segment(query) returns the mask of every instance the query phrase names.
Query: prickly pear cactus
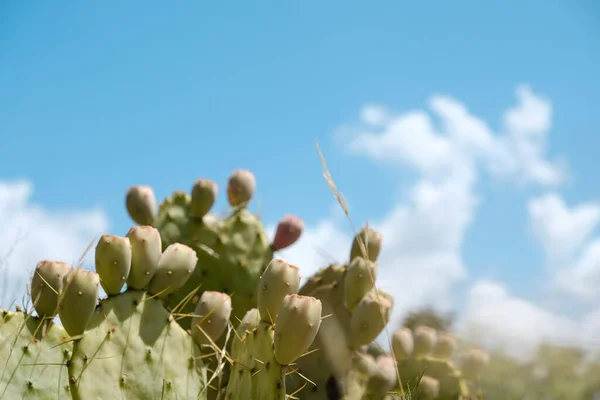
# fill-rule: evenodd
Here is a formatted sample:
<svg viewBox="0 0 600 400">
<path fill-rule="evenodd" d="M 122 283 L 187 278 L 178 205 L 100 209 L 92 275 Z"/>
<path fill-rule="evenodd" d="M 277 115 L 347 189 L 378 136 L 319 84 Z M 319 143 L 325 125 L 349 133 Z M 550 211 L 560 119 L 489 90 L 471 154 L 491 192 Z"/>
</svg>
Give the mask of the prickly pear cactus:
<svg viewBox="0 0 600 400">
<path fill-rule="evenodd" d="M 62 327 L 52 322 L 21 311 L 14 312 L 0 309 L 0 399 L 52 399 L 59 400 L 70 397 L 66 361 L 70 358 L 72 347 L 68 336 Z"/>
<path fill-rule="evenodd" d="M 430 327 L 420 326 L 413 331 L 407 328 L 400 328 L 392 334 L 392 350 L 404 388 L 416 387 L 420 397 L 424 399 L 452 400 L 467 399 L 480 399 L 481 395 L 476 389 L 475 382 L 486 363 L 487 357 L 484 353 L 475 350 L 468 353 L 463 362 L 462 370 L 455 365 L 452 358 L 456 345 L 456 339 L 450 334 L 445 332 L 439 333 Z M 393 391 L 399 393 L 399 387 Z"/>
<path fill-rule="evenodd" d="M 301 235 L 303 228 L 302 220 L 290 215 L 283 218 L 279 224 L 274 240 L 270 242 L 266 232 L 259 218 L 245 208 L 251 200 L 256 187 L 255 175 L 246 170 L 236 170 L 230 177 L 227 188 L 227 197 L 232 211 L 223 221 L 209 213 L 217 197 L 218 189 L 216 182 L 205 179 L 201 179 L 195 182 L 189 194 L 177 191 L 163 201 L 158 210 L 153 190 L 147 186 L 134 186 L 127 191 L 126 206 L 131 217 L 136 223 L 153 225 L 159 230 L 164 248 L 175 242 L 186 244 L 195 250 L 198 256 L 198 264 L 192 275 L 182 288 L 168 297 L 167 301 L 169 308 L 183 303 L 181 314 L 190 314 L 199 296 L 205 291 L 216 291 L 232 294 L 233 317 L 239 320 L 252 308 L 256 307 L 255 289 L 262 273 L 273 257 L 274 252 L 292 245 Z M 186 316 L 177 320 L 183 328 L 189 329 L 191 319 Z M 197 290 L 196 297 L 187 302 L 187 295 Z"/>
<path fill-rule="evenodd" d="M 308 280 L 298 293 L 304 295 L 313 296 L 321 300 L 325 318 L 311 350 L 318 350 L 298 360 L 298 371 L 314 383 L 303 398 L 310 399 L 336 399 L 354 393 L 365 392 L 368 379 L 361 378 L 364 374 L 360 364 L 361 356 L 365 354 L 364 346 L 372 342 L 384 329 L 389 319 L 393 306 L 393 298 L 388 294 L 374 287 L 377 271 L 376 261 L 381 247 L 381 235 L 372 229 L 364 228 L 355 237 L 351 247 L 349 264 L 343 265 L 332 265 L 320 271 Z M 304 383 L 296 376 L 289 376 L 288 383 L 291 388 L 295 388 Z"/>
<path fill-rule="evenodd" d="M 234 359 L 234 367 L 228 385 L 225 398 L 229 400 L 240 400 L 250 398 L 254 400 L 284 400 L 292 395 L 286 395 L 286 375 L 296 373 L 292 363 L 306 353 L 316 336 L 321 324 L 322 306 L 321 302 L 313 297 L 297 295 L 300 279 L 297 268 L 279 260 L 273 260 L 262 275 L 258 297 L 258 307 L 248 311 L 238 326 L 232 346 L 232 355 Z M 304 394 L 300 393 L 302 399 Z"/>
<path fill-rule="evenodd" d="M 66 332 L 78 338 L 74 341 L 72 357 L 69 364 L 69 380 L 73 399 L 138 398 L 157 398 L 170 399 L 206 397 L 206 371 L 201 360 L 200 348 L 194 342 L 191 335 L 180 327 L 173 316 L 164 306 L 162 298 L 180 287 L 190 276 L 197 260 L 195 252 L 187 246 L 176 243 L 169 246 L 161 253 L 160 236 L 156 229 L 146 226 L 132 228 L 125 238 L 108 234 L 101 237 L 96 248 L 96 269 L 98 273 L 73 269 L 67 275 L 62 293 L 65 297 L 59 307 L 60 321 L 70 321 Z M 96 306 L 99 282 L 109 296 Z M 120 293 L 127 280 L 129 290 Z"/>
<path fill-rule="evenodd" d="M 96 246 L 95 257 L 96 272 L 70 267 L 67 263 L 44 261 L 39 263 L 31 282 L 31 294 L 37 317 L 25 313 L 3 311 L 0 323 L 0 360 L 2 367 L 0 378 L 0 398 L 63 399 L 201 399 L 207 399 L 207 368 L 203 361 L 214 353 L 214 342 L 225 332 L 231 313 L 231 297 L 224 293 L 204 292 L 196 306 L 192 329 L 188 332 L 176 323 L 177 314 L 166 309 L 164 299 L 183 285 L 197 264 L 196 251 L 180 243 L 171 244 L 162 252 L 160 233 L 150 225 L 131 228 L 126 237 L 103 235 Z M 100 285 L 109 296 L 98 303 Z M 58 312 L 62 327 L 52 322 Z M 127 291 L 121 291 L 127 281 Z"/>
</svg>

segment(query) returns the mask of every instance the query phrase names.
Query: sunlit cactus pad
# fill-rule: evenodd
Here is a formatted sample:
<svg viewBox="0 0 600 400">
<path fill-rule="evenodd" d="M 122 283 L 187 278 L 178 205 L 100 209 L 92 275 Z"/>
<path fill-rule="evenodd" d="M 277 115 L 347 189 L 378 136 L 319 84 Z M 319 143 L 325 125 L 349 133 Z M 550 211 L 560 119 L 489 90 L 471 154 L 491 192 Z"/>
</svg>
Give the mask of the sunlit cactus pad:
<svg viewBox="0 0 600 400">
<path fill-rule="evenodd" d="M 58 400 L 70 397 L 68 380 L 67 361 L 71 354 L 72 345 L 67 334 L 61 326 L 20 311 L 14 312 L 0 309 L 0 399 L 54 399 Z"/>
<path fill-rule="evenodd" d="M 74 399 L 199 399 L 205 390 L 206 380 L 206 372 L 201 363 L 199 348 L 193 342 L 191 336 L 177 324 L 158 298 L 149 298 L 146 292 L 138 291 L 128 291 L 102 301 L 95 312 L 84 336 L 74 344 L 73 354 L 69 367 L 69 378 Z"/>
</svg>

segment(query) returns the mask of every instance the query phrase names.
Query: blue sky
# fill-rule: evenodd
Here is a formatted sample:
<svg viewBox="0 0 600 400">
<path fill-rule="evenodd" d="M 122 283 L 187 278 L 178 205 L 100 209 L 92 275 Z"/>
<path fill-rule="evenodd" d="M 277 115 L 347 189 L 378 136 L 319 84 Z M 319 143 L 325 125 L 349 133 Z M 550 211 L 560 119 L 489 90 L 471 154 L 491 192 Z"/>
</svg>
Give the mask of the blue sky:
<svg viewBox="0 0 600 400">
<path fill-rule="evenodd" d="M 552 125 L 548 138 L 548 158 L 567 157 L 570 180 L 559 189 L 568 205 L 600 201 L 600 187 L 597 182 L 600 107 L 600 7 L 592 1 L 556 1 L 484 2 L 464 0 L 409 2 L 239 2 L 227 4 L 146 1 L 112 2 L 4 2 L 0 7 L 0 132 L 3 150 L 0 159 L 0 182 L 28 181 L 35 187 L 31 200 L 53 216 L 72 210 L 102 209 L 110 219 L 110 232 L 123 235 L 131 224 L 124 209 L 124 192 L 131 184 L 151 184 L 160 199 L 175 189 L 188 189 L 197 177 L 209 177 L 224 185 L 233 168 L 250 168 L 257 176 L 262 216 L 271 225 L 289 211 L 301 216 L 310 227 L 331 216 L 333 199 L 323 179 L 313 139 L 318 139 L 337 184 L 349 200 L 356 223 L 382 219 L 417 178 L 412 169 L 394 167 L 351 154 L 335 138 L 334 132 L 342 125 L 355 123 L 364 104 L 381 104 L 398 114 L 427 107 L 428 98 L 436 94 L 454 97 L 495 130 L 500 128 L 505 109 L 514 105 L 517 85 L 526 84 L 552 102 Z M 482 178 L 475 191 L 482 202 L 467 230 L 460 253 L 471 277 L 457 287 L 467 289 L 477 278 L 499 280 L 516 295 L 533 302 L 549 296 L 537 285 L 547 269 L 543 251 L 527 228 L 527 201 L 547 191 L 536 187 L 501 184 Z M 217 209 L 226 208 L 223 195 Z"/>
</svg>

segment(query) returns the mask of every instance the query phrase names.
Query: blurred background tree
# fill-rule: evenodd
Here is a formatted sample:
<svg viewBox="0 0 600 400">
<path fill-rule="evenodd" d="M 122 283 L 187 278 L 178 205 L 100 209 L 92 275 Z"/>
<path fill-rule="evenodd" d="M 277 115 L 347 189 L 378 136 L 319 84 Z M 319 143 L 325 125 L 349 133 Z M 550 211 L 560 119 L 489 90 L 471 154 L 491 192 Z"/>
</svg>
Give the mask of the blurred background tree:
<svg viewBox="0 0 600 400">
<path fill-rule="evenodd" d="M 413 330 L 418 326 L 423 325 L 430 327 L 439 331 L 451 331 L 454 321 L 454 313 L 442 314 L 430 307 L 426 307 L 409 312 L 401 325 Z"/>
</svg>

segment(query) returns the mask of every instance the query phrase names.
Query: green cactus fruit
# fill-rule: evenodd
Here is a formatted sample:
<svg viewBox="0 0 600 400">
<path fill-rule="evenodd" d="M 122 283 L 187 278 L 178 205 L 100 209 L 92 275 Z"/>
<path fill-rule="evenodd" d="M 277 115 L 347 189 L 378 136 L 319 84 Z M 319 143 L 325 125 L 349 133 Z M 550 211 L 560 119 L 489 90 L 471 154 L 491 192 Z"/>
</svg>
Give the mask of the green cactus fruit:
<svg viewBox="0 0 600 400">
<path fill-rule="evenodd" d="M 54 317 L 57 312 L 59 294 L 62 289 L 63 279 L 65 275 L 69 272 L 70 267 L 67 263 L 44 260 L 38 263 L 34 272 L 31 282 L 31 294 L 33 305 L 37 313 L 41 317 Z"/>
<path fill-rule="evenodd" d="M 382 355 L 376 358 L 376 373 L 372 375 L 369 384 L 369 391 L 377 394 L 383 397 L 383 395 L 392 390 L 397 385 L 397 373 L 398 375 L 396 364 L 394 357 L 387 355 Z"/>
<path fill-rule="evenodd" d="M 76 336 L 83 333 L 92 317 L 96 306 L 99 290 L 99 277 L 97 273 L 90 271 L 77 268 L 73 268 L 63 277 L 63 288 L 59 300 L 59 316 L 62 324 L 67 333 L 71 336 Z"/>
<path fill-rule="evenodd" d="M 361 257 L 355 257 L 350 264 L 346 273 L 344 286 L 345 288 L 344 294 L 346 307 L 351 311 L 356 307 L 367 293 L 374 287 L 376 276 L 376 264 Z"/>
<path fill-rule="evenodd" d="M 198 179 L 192 187 L 191 196 L 191 200 L 189 210 L 190 217 L 198 219 L 202 219 L 210 211 L 216 200 L 218 192 L 218 185 L 213 181 L 206 179 Z"/>
<path fill-rule="evenodd" d="M 430 354 L 432 352 L 437 341 L 437 332 L 433 328 L 426 326 L 419 326 L 415 328 L 413 336 L 414 336 L 414 355 L 418 357 Z"/>
<path fill-rule="evenodd" d="M 223 333 L 228 324 L 232 309 L 231 304 L 231 297 L 223 293 L 212 291 L 207 291 L 202 294 L 196 307 L 192 321 L 192 337 L 199 346 L 208 345 L 217 340 Z"/>
<path fill-rule="evenodd" d="M 418 385 L 418 389 L 417 391 L 423 400 L 434 400 L 439 397 L 440 385 L 439 381 L 429 376 L 424 375 L 421 379 Z"/>
<path fill-rule="evenodd" d="M 314 340 L 319 329 L 321 321 L 322 305 L 321 301 L 313 297 L 302 296 L 295 294 L 285 296 L 276 321 L 275 330 L 274 345 L 275 357 L 280 365 L 289 365 L 307 351 Z"/>
<path fill-rule="evenodd" d="M 256 188 L 256 181 L 254 176 L 250 171 L 243 169 L 238 169 L 233 172 L 228 182 L 227 192 L 229 204 L 234 207 L 242 206 L 250 201 Z"/>
<path fill-rule="evenodd" d="M 140 225 L 152 225 L 156 217 L 157 211 L 157 202 L 153 191 L 151 187 L 144 185 L 140 185 L 129 188 L 126 195 L 126 207 L 129 214 L 136 223 Z"/>
<path fill-rule="evenodd" d="M 129 290 L 118 295 L 110 297 L 100 303 L 87 327 L 86 333 L 74 343 L 73 355 L 69 365 L 69 379 L 73 400 L 107 399 L 206 399 L 206 370 L 201 361 L 202 355 L 189 334 L 177 324 L 158 298 L 150 298 L 146 292 Z"/>
<path fill-rule="evenodd" d="M 247 345 L 246 343 L 246 339 L 258 326 L 260 322 L 260 314 L 257 308 L 252 308 L 254 309 L 249 310 L 240 322 L 236 330 L 236 334 L 233 339 L 231 350 L 232 350 L 232 354 L 239 354 L 240 352 L 239 346 Z"/>
<path fill-rule="evenodd" d="M 392 311 L 394 302 L 393 297 L 382 290 L 378 289 L 374 289 L 365 296 L 353 311 L 351 319 L 350 344 L 354 349 L 366 345 L 375 339 L 383 330 L 387 324 Z"/>
<path fill-rule="evenodd" d="M 462 375 L 465 379 L 471 380 L 473 381 L 478 379 L 486 366 L 489 362 L 489 358 L 488 354 L 483 351 L 479 349 L 470 349 L 467 354 L 462 361 L 461 369 Z"/>
<path fill-rule="evenodd" d="M 433 353 L 434 356 L 443 360 L 450 360 L 454 351 L 456 347 L 456 340 L 455 336 L 447 332 L 441 332 L 438 336 L 437 342 L 434 348 Z"/>
<path fill-rule="evenodd" d="M 153 294 L 163 297 L 179 289 L 188 279 L 195 267 L 198 259 L 195 251 L 187 246 L 179 243 L 175 243 L 166 248 L 159 260 L 158 265 L 154 275 L 150 281 L 148 291 Z"/>
<path fill-rule="evenodd" d="M 350 261 L 351 261 L 356 257 L 363 257 L 375 262 L 377 259 L 381 250 L 382 244 L 382 236 L 380 233 L 369 227 L 363 227 L 354 237 L 351 248 Z"/>
<path fill-rule="evenodd" d="M 294 294 L 298 292 L 300 284 L 300 279 L 299 270 L 296 266 L 289 264 L 282 260 L 278 259 L 274 259 L 268 265 L 261 277 L 258 292 L 258 307 L 262 320 L 268 322 L 274 322 L 283 303 L 286 295 Z"/>
<path fill-rule="evenodd" d="M 350 375 L 355 379 L 360 381 L 354 385 L 354 391 L 359 390 L 363 392 L 362 399 L 381 399 L 385 396 L 387 392 L 392 390 L 395 386 L 397 382 L 397 375 L 395 361 L 392 356 L 386 355 L 379 356 L 376 360 L 370 355 L 358 353 L 354 358 L 355 359 L 356 371 L 361 375 L 355 374 Z"/>
<path fill-rule="evenodd" d="M 160 234 L 157 229 L 151 226 L 143 225 L 145 226 L 135 226 L 130 229 L 126 236 L 131 244 L 131 267 L 127 281 L 127 287 L 132 289 L 145 290 L 148 286 L 158 267 L 158 263 L 162 254 L 162 244 Z"/>
<path fill-rule="evenodd" d="M 132 250 L 131 266 L 129 275 L 127 279 L 127 287 L 140 290 L 147 288 L 158 267 L 159 261 L 162 255 L 162 246 L 160 233 L 157 229 L 151 226 L 137 226 L 131 228 L 126 236 L 130 242 Z"/>
<path fill-rule="evenodd" d="M 394 332 L 392 336 L 392 344 L 391 342 L 392 351 L 396 360 L 399 361 L 403 360 L 411 356 L 413 352 L 414 347 L 414 343 L 412 331 L 409 328 L 401 327 Z"/>
<path fill-rule="evenodd" d="M 299 218 L 293 215 L 285 215 L 280 221 L 277 227 L 272 246 L 275 251 L 278 251 L 288 247 L 295 243 L 300 237 L 304 229 L 304 222 Z"/>
<path fill-rule="evenodd" d="M 132 247 L 129 238 L 106 234 L 101 236 L 97 244 L 95 251 L 95 265 L 96 271 L 100 277 L 100 282 L 107 295 L 114 295 L 119 294 L 125 283 L 131 269 L 132 253 Z"/>
<path fill-rule="evenodd" d="M 72 345 L 65 330 L 60 326 L 47 319 L 32 316 L 19 311 L 15 312 L 0 310 L 0 399 L 20 399 L 61 400 L 70 397 L 66 364 L 71 355 Z M 64 265 L 57 263 L 53 266 L 62 269 Z"/>
</svg>

